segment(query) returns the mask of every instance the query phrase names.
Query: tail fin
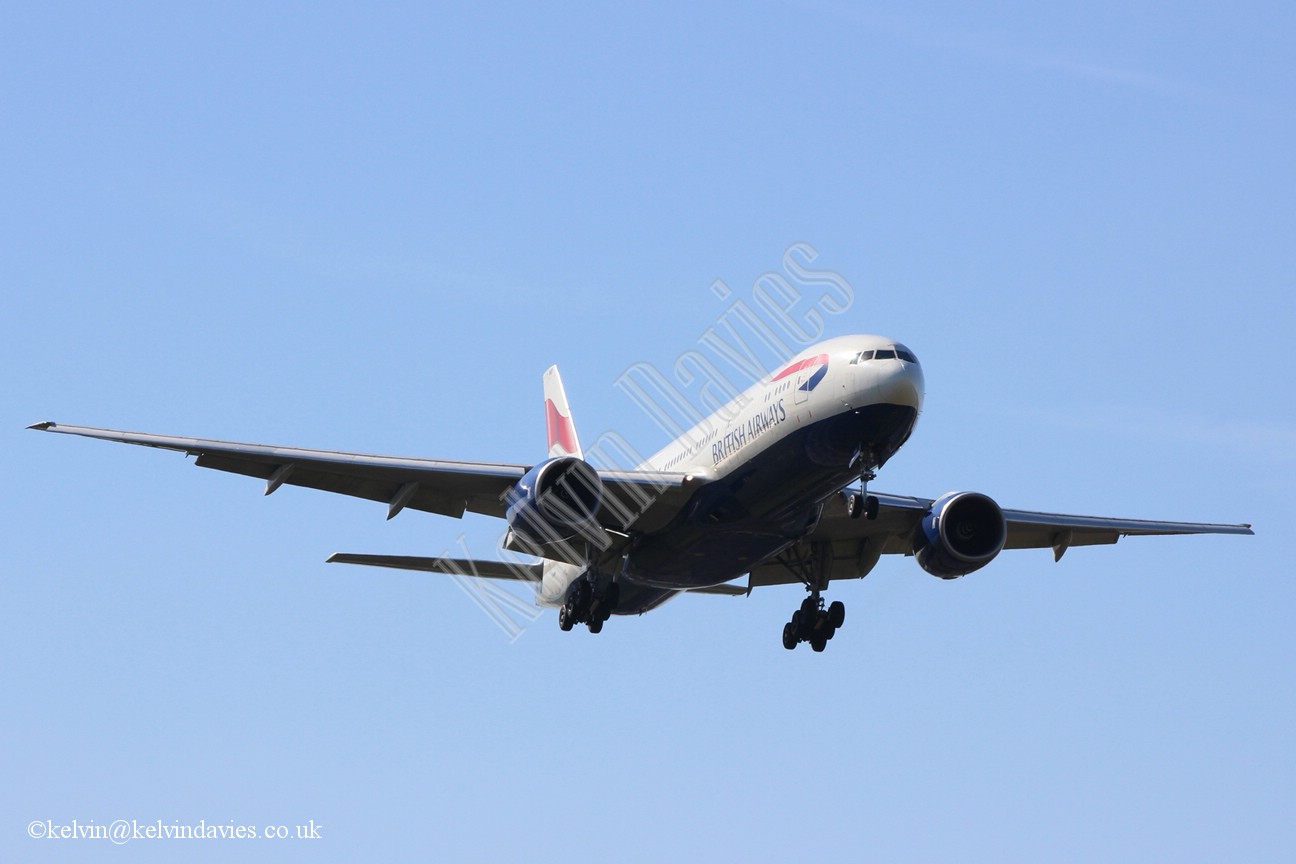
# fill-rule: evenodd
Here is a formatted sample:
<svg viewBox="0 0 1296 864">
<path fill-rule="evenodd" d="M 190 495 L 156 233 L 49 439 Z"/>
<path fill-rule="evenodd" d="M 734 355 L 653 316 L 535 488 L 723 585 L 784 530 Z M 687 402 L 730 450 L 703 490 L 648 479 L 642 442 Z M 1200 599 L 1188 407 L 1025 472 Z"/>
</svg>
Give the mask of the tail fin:
<svg viewBox="0 0 1296 864">
<path fill-rule="evenodd" d="M 548 454 L 550 458 L 569 456 L 583 458 L 583 452 L 578 438 L 565 392 L 557 366 L 552 366 L 544 373 L 543 382 L 545 399 Z M 544 559 L 542 563 L 542 576 L 536 586 L 536 603 L 541 606 L 560 607 L 565 602 L 570 585 L 585 571 L 584 567 L 558 561 Z"/>
<path fill-rule="evenodd" d="M 551 366 L 544 374 L 543 378 L 546 407 L 546 421 L 548 441 L 548 454 L 550 458 L 566 456 L 583 457 L 583 452 L 575 428 L 565 392 L 557 366 Z"/>
</svg>

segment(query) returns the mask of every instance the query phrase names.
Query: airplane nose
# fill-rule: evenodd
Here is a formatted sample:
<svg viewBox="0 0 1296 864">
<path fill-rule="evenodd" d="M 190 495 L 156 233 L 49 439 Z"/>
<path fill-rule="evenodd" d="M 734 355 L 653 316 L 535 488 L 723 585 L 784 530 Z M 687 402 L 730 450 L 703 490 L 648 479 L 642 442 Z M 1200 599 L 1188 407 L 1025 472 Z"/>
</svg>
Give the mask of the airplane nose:
<svg viewBox="0 0 1296 864">
<path fill-rule="evenodd" d="M 877 403 L 900 405 L 921 410 L 924 391 L 924 380 L 919 364 L 899 360 L 883 361 L 884 368 L 879 368 L 874 391 L 874 398 Z"/>
</svg>

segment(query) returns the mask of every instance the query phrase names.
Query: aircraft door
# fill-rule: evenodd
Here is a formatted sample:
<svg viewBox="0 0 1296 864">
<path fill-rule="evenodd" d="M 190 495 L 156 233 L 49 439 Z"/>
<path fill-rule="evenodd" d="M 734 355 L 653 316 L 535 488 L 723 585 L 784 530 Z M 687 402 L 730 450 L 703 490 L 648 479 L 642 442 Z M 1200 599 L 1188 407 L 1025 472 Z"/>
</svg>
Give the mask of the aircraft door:
<svg viewBox="0 0 1296 864">
<path fill-rule="evenodd" d="M 808 392 L 805 388 L 811 374 L 810 372 L 804 370 L 797 373 L 794 384 L 794 404 L 801 404 L 806 402 L 808 398 Z"/>
</svg>

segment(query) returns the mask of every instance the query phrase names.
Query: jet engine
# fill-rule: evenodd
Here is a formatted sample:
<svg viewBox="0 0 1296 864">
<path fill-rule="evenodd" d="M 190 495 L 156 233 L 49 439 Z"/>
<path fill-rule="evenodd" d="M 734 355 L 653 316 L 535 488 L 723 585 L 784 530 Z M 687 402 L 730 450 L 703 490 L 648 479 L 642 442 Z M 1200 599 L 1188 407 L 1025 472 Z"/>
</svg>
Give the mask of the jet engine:
<svg viewBox="0 0 1296 864">
<path fill-rule="evenodd" d="M 919 564 L 926 572 L 943 579 L 955 579 L 979 569 L 994 559 L 1004 546 L 1007 536 L 1007 524 L 1002 511 L 995 501 L 983 494 L 970 492 L 955 492 L 946 495 L 936 501 L 923 519 L 916 537 L 913 552 Z"/>
<path fill-rule="evenodd" d="M 513 534 L 529 546 L 542 547 L 583 534 L 594 537 L 598 529 L 596 518 L 602 499 L 602 485 L 596 470 L 578 457 L 562 457 L 548 460 L 533 467 L 508 493 L 506 499 L 506 519 Z"/>
</svg>

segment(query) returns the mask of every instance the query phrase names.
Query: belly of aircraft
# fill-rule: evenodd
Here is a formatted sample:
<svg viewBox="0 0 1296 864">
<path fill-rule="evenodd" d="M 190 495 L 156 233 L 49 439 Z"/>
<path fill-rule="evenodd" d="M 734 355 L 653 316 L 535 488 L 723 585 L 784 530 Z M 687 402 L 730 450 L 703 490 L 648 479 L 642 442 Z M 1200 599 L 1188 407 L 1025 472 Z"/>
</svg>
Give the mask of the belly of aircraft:
<svg viewBox="0 0 1296 864">
<path fill-rule="evenodd" d="M 738 578 L 798 541 L 813 529 L 823 501 L 859 477 L 860 464 L 852 459 L 860 452 L 871 452 L 880 466 L 905 442 L 916 421 L 916 410 L 905 406 L 873 405 L 825 419 L 790 434 L 736 470 L 698 490 L 671 525 L 659 532 L 640 538 L 627 555 L 624 577 L 631 582 L 659 588 L 685 589 L 720 584 Z"/>
</svg>

